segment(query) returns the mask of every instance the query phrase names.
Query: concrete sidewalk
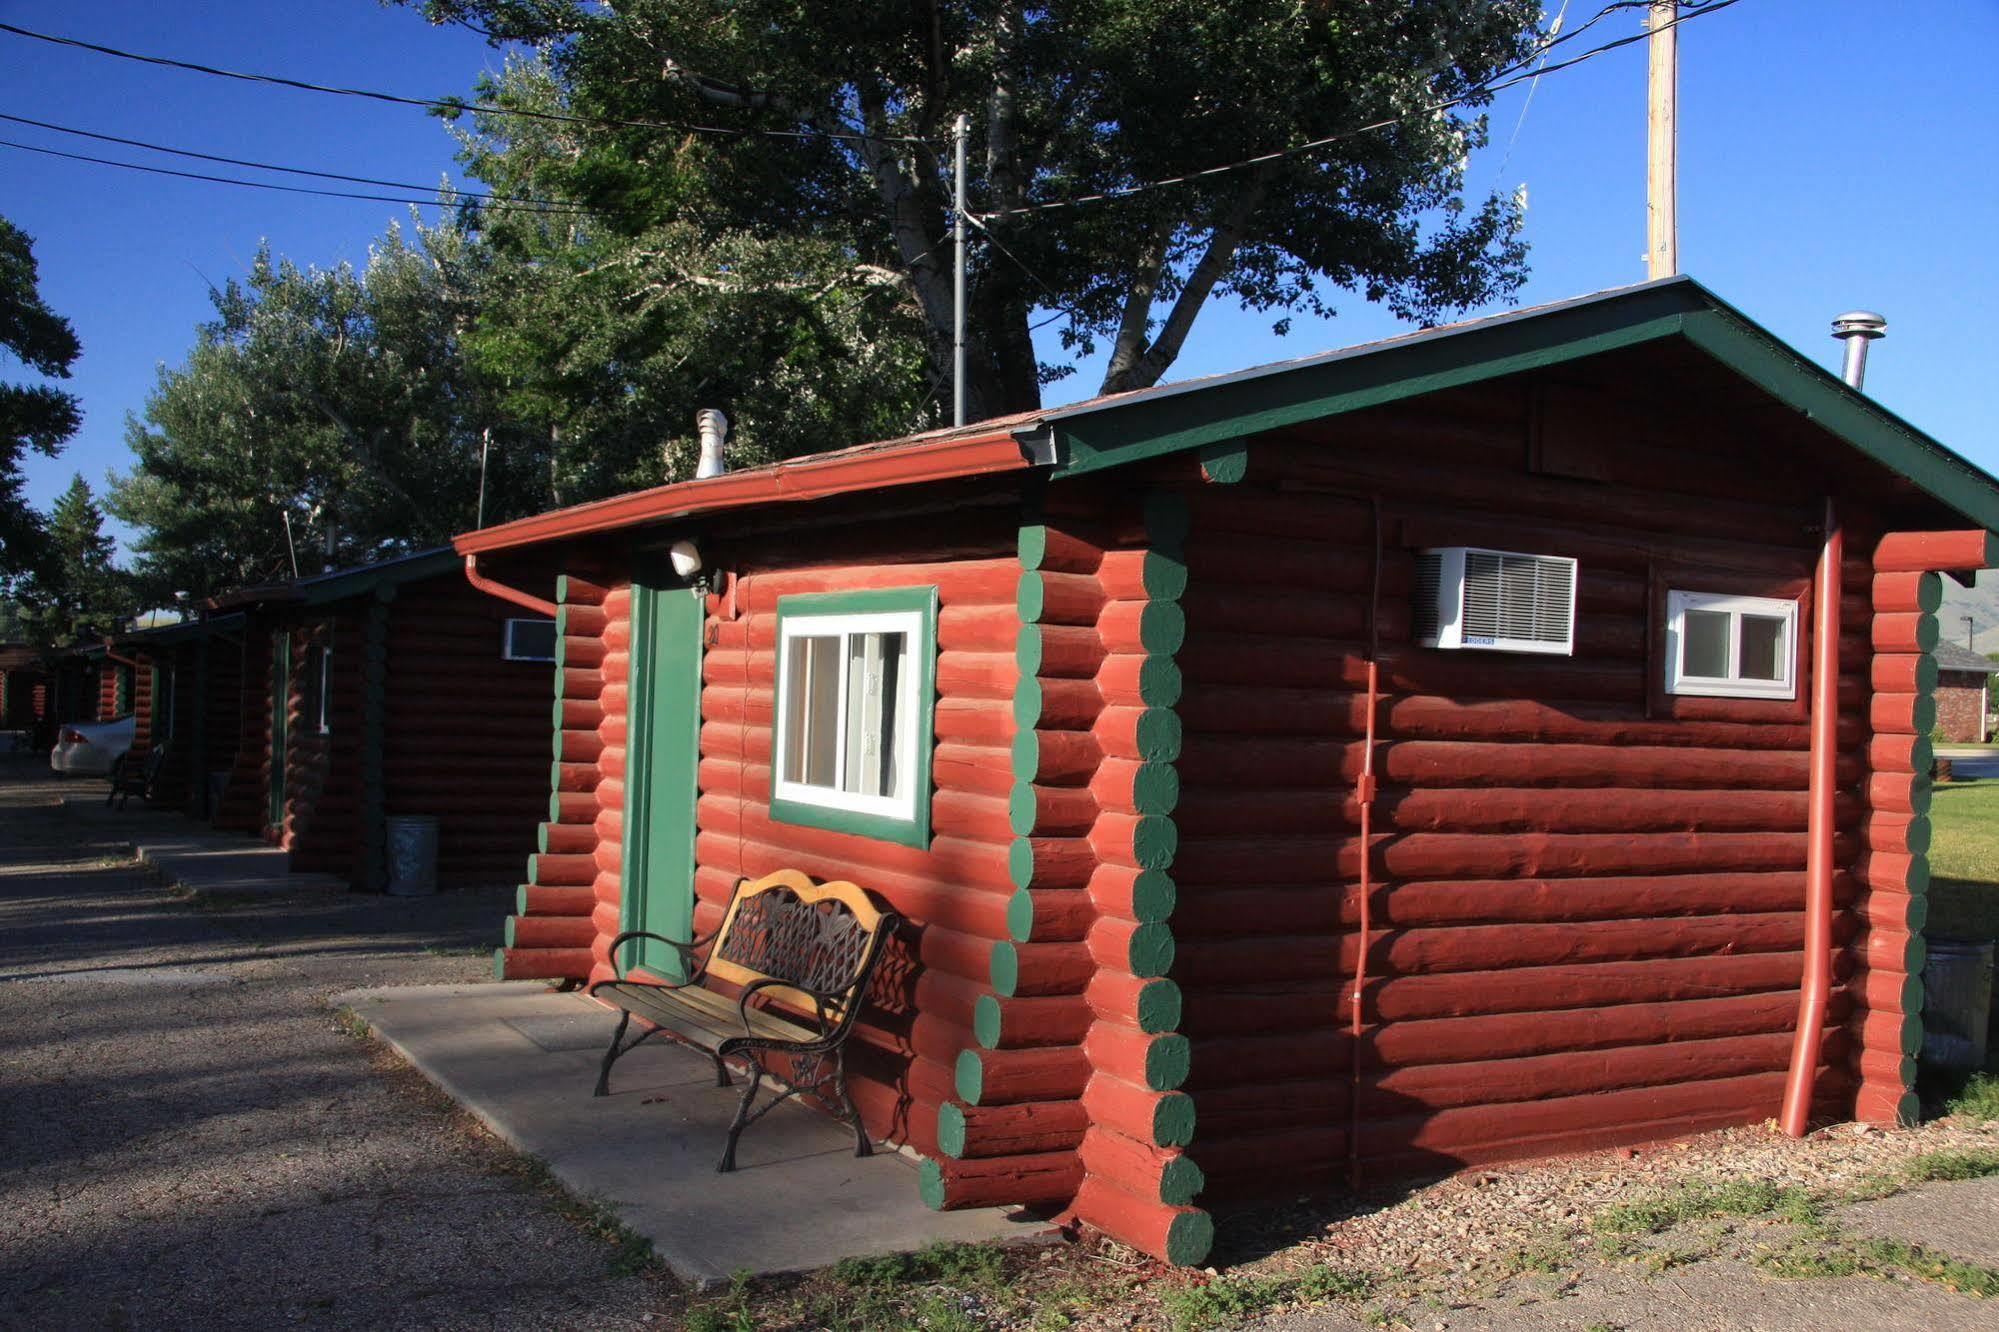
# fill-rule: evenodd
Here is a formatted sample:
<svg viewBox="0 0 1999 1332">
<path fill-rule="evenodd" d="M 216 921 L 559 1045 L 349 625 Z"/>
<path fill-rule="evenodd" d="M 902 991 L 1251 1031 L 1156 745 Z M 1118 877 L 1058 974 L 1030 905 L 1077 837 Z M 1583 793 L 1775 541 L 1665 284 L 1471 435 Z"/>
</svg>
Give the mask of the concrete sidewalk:
<svg viewBox="0 0 1999 1332">
<path fill-rule="evenodd" d="M 217 831 L 176 812 L 150 809 L 129 804 L 122 808 L 107 806 L 108 782 L 99 779 L 79 778 L 62 783 L 61 800 L 67 813 L 94 832 L 130 841 L 135 857 L 169 885 L 197 898 L 221 899 L 346 890 L 347 883 L 325 873 L 292 873 L 288 853 L 242 833 Z"/>
<path fill-rule="evenodd" d="M 645 1235 L 675 1275 L 704 1285 L 725 1281 L 739 1270 L 758 1274 L 816 1269 L 848 1257 L 894 1253 L 936 1242 L 1026 1238 L 1044 1233 L 1045 1223 L 990 1209 L 937 1213 L 920 1202 L 913 1160 L 887 1149 L 856 1159 L 851 1132 L 825 1115 L 794 1102 L 780 1107 L 743 1133 L 733 1174 L 715 1172 L 740 1090 L 717 1087 L 707 1059 L 660 1036 L 618 1061 L 608 1098 L 591 1096 L 600 1061 L 616 1024 L 616 1015 L 579 995 L 557 993 L 538 983 L 496 983 L 464 986 L 400 986 L 347 992 L 332 1000 L 367 1022 L 373 1031 L 507 1142 L 544 1160 L 566 1188 L 611 1207 L 626 1224 Z"/>
</svg>

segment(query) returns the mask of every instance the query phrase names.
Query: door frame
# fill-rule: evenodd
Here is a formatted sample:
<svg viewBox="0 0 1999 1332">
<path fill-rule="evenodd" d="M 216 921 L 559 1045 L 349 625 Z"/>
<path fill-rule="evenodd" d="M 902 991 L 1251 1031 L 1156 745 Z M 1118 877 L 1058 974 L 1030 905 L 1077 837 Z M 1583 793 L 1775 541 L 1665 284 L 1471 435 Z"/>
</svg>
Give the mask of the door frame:
<svg viewBox="0 0 1999 1332">
<path fill-rule="evenodd" d="M 664 551 L 637 553 L 631 590 L 631 641 L 628 680 L 629 717 L 620 888 L 622 930 L 646 930 L 680 940 L 692 939 L 702 662 L 705 621 L 705 596 L 673 575 Z M 679 982 L 687 979 L 679 952 L 644 939 L 614 960 Z"/>
</svg>

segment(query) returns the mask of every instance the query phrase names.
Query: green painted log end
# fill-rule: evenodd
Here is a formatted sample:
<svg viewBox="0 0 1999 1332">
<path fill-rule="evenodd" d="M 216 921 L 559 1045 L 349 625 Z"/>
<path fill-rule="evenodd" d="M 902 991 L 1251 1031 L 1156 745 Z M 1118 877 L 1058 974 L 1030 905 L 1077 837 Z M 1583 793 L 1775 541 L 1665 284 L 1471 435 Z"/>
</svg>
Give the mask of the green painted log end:
<svg viewBox="0 0 1999 1332">
<path fill-rule="evenodd" d="M 1146 710 L 1138 719 L 1135 729 L 1136 745 L 1141 759 L 1148 762 L 1170 763 L 1178 758 L 1183 738 L 1182 723 L 1176 711 L 1163 708 L 1152 708 Z"/>
<path fill-rule="evenodd" d="M 1163 977 L 1170 971 L 1175 957 L 1175 941 L 1171 929 L 1164 924 L 1155 922 L 1139 925 L 1131 934 L 1128 952 L 1128 966 L 1133 975 L 1145 979 Z"/>
<path fill-rule="evenodd" d="M 1040 720 L 1044 704 L 1043 690 L 1038 679 L 1031 676 L 1022 676 L 1016 683 L 1012 703 L 1012 715 L 1017 730 L 1022 732 L 1032 730 Z"/>
<path fill-rule="evenodd" d="M 1137 1022 L 1141 1030 L 1149 1034 L 1174 1031 L 1181 1025 L 1183 1010 L 1182 992 L 1176 982 L 1166 978 L 1156 978 L 1146 982 L 1140 989 L 1136 1007 Z"/>
<path fill-rule="evenodd" d="M 1161 1096 L 1153 1108 L 1152 1138 L 1155 1145 L 1167 1147 L 1186 1147 L 1192 1142 L 1195 1126 L 1195 1104 L 1191 1097 L 1175 1090 Z"/>
<path fill-rule="evenodd" d="M 1040 626 L 1033 624 L 1022 624 L 1016 634 L 1015 656 L 1017 669 L 1022 677 L 1032 677 L 1039 674 L 1044 659 L 1044 644 Z"/>
<path fill-rule="evenodd" d="M 983 1089 L 983 1066 L 978 1052 L 970 1050 L 960 1050 L 954 1070 L 954 1084 L 959 1098 L 969 1105 L 980 1105 Z"/>
<path fill-rule="evenodd" d="M 1046 597 L 1045 586 L 1040 572 L 1031 569 L 1023 571 L 1017 583 L 1016 608 L 1022 622 L 1029 624 L 1038 622 L 1046 608 Z"/>
<path fill-rule="evenodd" d="M 1160 1178 L 1160 1200 L 1170 1206 L 1187 1206 L 1205 1186 L 1204 1174 L 1189 1156 L 1181 1155 L 1168 1160 L 1162 1167 Z"/>
<path fill-rule="evenodd" d="M 1132 831 L 1133 853 L 1137 863 L 1142 869 L 1161 870 L 1170 867 L 1177 852 L 1178 838 L 1177 826 L 1171 818 L 1155 815 L 1144 815 L 1137 819 Z"/>
<path fill-rule="evenodd" d="M 1139 697 L 1148 707 L 1171 708 L 1177 705 L 1184 693 L 1184 675 L 1179 665 L 1168 656 L 1149 656 L 1140 664 L 1139 679 Z"/>
<path fill-rule="evenodd" d="M 1178 601 L 1149 601 L 1140 613 L 1139 628 L 1140 645 L 1150 654 L 1169 656 L 1179 651 L 1185 642 L 1186 628 L 1185 614 Z"/>
<path fill-rule="evenodd" d="M 1190 1064 L 1190 1045 L 1185 1037 L 1176 1033 L 1159 1036 L 1148 1045 L 1145 1060 L 1146 1084 L 1150 1090 L 1162 1091 L 1175 1090 L 1184 1083 L 1189 1074 Z"/>
<path fill-rule="evenodd" d="M 1204 1211 L 1190 1209 L 1179 1213 L 1169 1225 L 1164 1254 L 1167 1261 L 1177 1266 L 1191 1267 L 1203 1264 L 1212 1248 L 1214 1237 L 1214 1224 L 1210 1215 Z"/>
<path fill-rule="evenodd" d="M 504 949 L 511 949 L 516 947 L 516 929 L 518 916 L 509 916 L 504 923 Z"/>
<path fill-rule="evenodd" d="M 1132 906 L 1134 919 L 1143 924 L 1163 922 L 1170 917 L 1177 903 L 1177 886 L 1172 876 L 1163 869 L 1142 869 L 1135 878 L 1132 891 Z"/>
<path fill-rule="evenodd" d="M 1012 739 L 1009 749 L 1011 771 L 1016 782 L 1031 783 L 1038 774 L 1039 754 L 1039 743 L 1035 733 L 1031 731 L 1019 731 Z"/>
<path fill-rule="evenodd" d="M 1017 544 L 1018 561 L 1023 570 L 1039 570 L 1046 560 L 1048 544 L 1048 530 L 1045 524 L 1025 524 L 1018 529 Z"/>
<path fill-rule="evenodd" d="M 972 1023 L 974 1036 L 983 1048 L 993 1049 L 998 1047 L 1003 1033 L 1003 1017 L 1001 1005 L 997 997 L 990 994 L 982 994 L 975 1000 Z"/>
<path fill-rule="evenodd" d="M 945 1189 L 940 1165 L 934 1159 L 924 1158 L 918 1164 L 918 1188 L 919 1196 L 926 1206 L 933 1210 L 943 1210 L 945 1205 Z"/>
<path fill-rule="evenodd" d="M 1014 995 L 1018 985 L 1019 957 L 1016 945 L 1010 941 L 1001 941 L 993 945 L 989 960 L 990 978 L 994 992 L 1001 997 L 1010 997 Z"/>
<path fill-rule="evenodd" d="M 1007 855 L 1009 881 L 1018 889 L 1026 889 L 1032 881 L 1034 870 L 1034 854 L 1032 842 L 1027 837 L 1016 837 L 1009 845 Z"/>
<path fill-rule="evenodd" d="M 504 981 L 506 977 L 506 948 L 495 948 L 493 955 L 493 971 L 495 980 Z"/>
<path fill-rule="evenodd" d="M 963 1108 L 954 1102 L 945 1102 L 939 1107 L 937 1137 L 939 1149 L 954 1158 L 962 1157 L 966 1148 L 967 1126 Z"/>
<path fill-rule="evenodd" d="M 1034 922 L 1034 904 L 1032 891 L 1024 888 L 1016 891 L 1009 900 L 1006 909 L 1006 921 L 1010 939 L 1019 942 L 1026 942 L 1031 939 Z"/>
</svg>

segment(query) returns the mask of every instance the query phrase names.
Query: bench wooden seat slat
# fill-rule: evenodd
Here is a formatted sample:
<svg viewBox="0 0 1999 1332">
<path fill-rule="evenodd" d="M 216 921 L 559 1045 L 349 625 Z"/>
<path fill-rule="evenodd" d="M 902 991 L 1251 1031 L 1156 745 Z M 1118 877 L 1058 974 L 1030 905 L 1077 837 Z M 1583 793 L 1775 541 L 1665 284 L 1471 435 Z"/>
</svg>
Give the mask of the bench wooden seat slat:
<svg viewBox="0 0 1999 1332">
<path fill-rule="evenodd" d="M 645 1021 L 683 1035 L 700 1037 L 699 1044 L 712 1047 L 729 1038 L 747 1034 L 778 1041 L 809 1042 L 818 1034 L 813 1029 L 787 1020 L 768 1009 L 751 1008 L 748 1013 L 749 1029 L 747 1033 L 735 1001 L 698 986 L 672 990 L 642 982 L 634 983 L 613 982 L 594 992 L 598 998 L 606 998 Z"/>
<path fill-rule="evenodd" d="M 606 1095 L 614 1061 L 655 1033 L 665 1031 L 711 1056 L 720 1086 L 730 1086 L 729 1057 L 745 1058 L 749 1074 L 718 1170 L 733 1170 L 736 1142 L 743 1129 L 787 1098 L 810 1090 L 842 1106 L 856 1136 L 856 1156 L 869 1155 L 872 1148 L 844 1080 L 843 1049 L 863 1004 L 886 940 L 901 923 L 854 883 L 816 883 L 799 870 L 783 870 L 756 881 L 739 882 L 720 926 L 704 940 L 676 941 L 643 931 L 627 931 L 612 941 L 610 955 L 616 977 L 590 986 L 591 996 L 621 1010 L 622 1016 L 604 1059 L 595 1095 Z M 688 979 L 679 985 L 621 973 L 623 944 L 641 938 L 656 939 L 676 949 Z M 709 976 L 740 988 L 749 1005 L 702 984 Z M 775 1099 L 752 1109 L 765 1076 L 784 1089 Z M 784 1076 L 764 1066 L 759 1053 L 788 1057 Z M 634 1016 L 646 1029 L 627 1045 L 624 1037 Z"/>
</svg>

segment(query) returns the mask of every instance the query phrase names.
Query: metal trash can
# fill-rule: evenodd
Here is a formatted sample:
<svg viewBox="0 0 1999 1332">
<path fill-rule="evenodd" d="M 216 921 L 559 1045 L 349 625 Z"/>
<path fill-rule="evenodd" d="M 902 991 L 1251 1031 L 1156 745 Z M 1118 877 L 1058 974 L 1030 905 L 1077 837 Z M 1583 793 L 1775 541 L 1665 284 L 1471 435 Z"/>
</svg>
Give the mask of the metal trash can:
<svg viewBox="0 0 1999 1332">
<path fill-rule="evenodd" d="M 401 896 L 427 895 L 437 892 L 438 824 L 436 818 L 427 816 L 389 816 L 386 820 L 386 835 L 388 855 L 388 878 L 386 889 L 389 894 Z"/>
<path fill-rule="evenodd" d="M 1922 1061 L 1937 1067 L 1959 1069 L 1983 1069 L 1986 1057 L 1993 986 L 1995 946 L 1993 940 L 1929 939 L 1924 973 L 1924 1034 Z"/>
</svg>

